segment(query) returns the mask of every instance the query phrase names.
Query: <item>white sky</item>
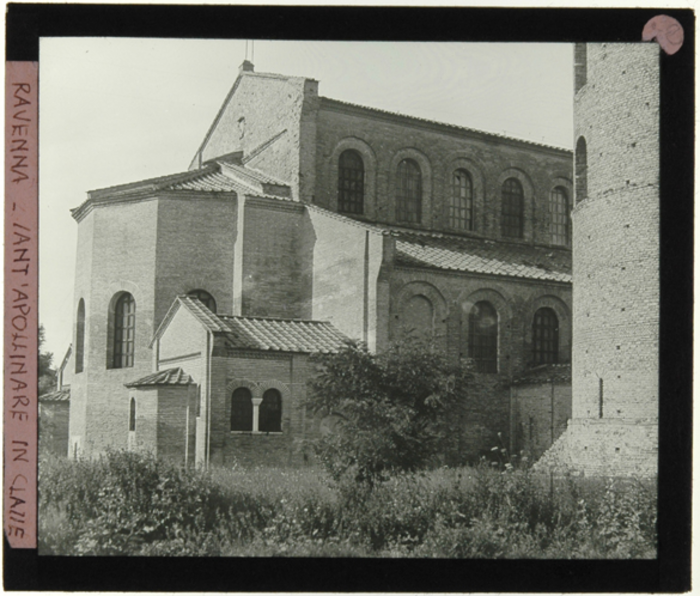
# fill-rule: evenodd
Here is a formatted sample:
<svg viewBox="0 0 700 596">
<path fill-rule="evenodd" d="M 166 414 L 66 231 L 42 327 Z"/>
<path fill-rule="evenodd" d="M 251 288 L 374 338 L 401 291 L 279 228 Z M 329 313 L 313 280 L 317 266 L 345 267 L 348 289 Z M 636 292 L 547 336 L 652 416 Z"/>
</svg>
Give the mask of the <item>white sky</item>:
<svg viewBox="0 0 700 596">
<path fill-rule="evenodd" d="M 54 364 L 58 366 L 71 340 L 73 288 L 77 227 L 68 210 L 83 202 L 90 190 L 186 170 L 238 73 L 238 67 L 245 57 L 245 40 L 182 40 L 103 38 L 43 38 L 40 47 L 40 319 L 46 329 L 46 349 L 54 353 Z M 573 146 L 573 47 L 569 44 L 424 43 L 368 42 L 295 42 L 257 40 L 254 46 L 254 70 L 316 78 L 322 96 L 569 148 Z"/>
</svg>

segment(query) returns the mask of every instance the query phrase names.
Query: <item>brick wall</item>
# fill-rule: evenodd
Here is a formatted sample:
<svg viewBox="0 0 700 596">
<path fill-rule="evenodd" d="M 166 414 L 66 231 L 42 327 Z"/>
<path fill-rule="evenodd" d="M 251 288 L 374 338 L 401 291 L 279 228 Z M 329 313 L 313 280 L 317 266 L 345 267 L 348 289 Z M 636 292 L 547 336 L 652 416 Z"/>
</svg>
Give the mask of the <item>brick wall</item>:
<svg viewBox="0 0 700 596">
<path fill-rule="evenodd" d="M 157 264 L 155 273 L 156 301 L 154 314 L 157 325 L 170 307 L 175 296 L 196 289 L 204 289 L 215 298 L 218 312 L 230 314 L 233 308 L 233 257 L 237 225 L 237 208 L 235 194 L 219 193 L 215 196 L 179 196 L 168 195 L 159 201 L 158 214 L 158 240 L 155 258 Z"/>
<path fill-rule="evenodd" d="M 544 148 L 533 144 L 515 142 L 485 135 L 417 122 L 408 118 L 388 116 L 322 99 L 317 124 L 315 203 L 333 210 L 337 210 L 337 192 L 338 158 L 344 149 L 351 148 L 361 154 L 365 163 L 365 194 L 367 202 L 366 218 L 380 222 L 395 223 L 395 168 L 403 157 L 413 158 L 421 166 L 424 189 L 424 213 L 422 228 L 448 230 L 448 199 L 450 195 L 453 172 L 459 168 L 467 169 L 472 179 L 475 195 L 475 234 L 496 238 L 501 238 L 501 188 L 505 179 L 512 176 L 521 181 L 525 195 L 525 232 L 524 241 L 549 244 L 551 238 L 549 226 L 549 193 L 556 186 L 566 187 L 570 201 L 572 197 L 572 160 L 569 151 Z"/>
<path fill-rule="evenodd" d="M 243 151 L 249 166 L 290 184 L 294 198 L 299 198 L 301 165 L 300 148 L 303 136 L 307 151 L 314 151 L 308 145 L 308 139 L 313 137 L 315 114 L 309 103 L 317 93 L 317 82 L 303 78 L 245 72 L 236 81 L 233 92 L 227 100 L 202 151 L 202 161 L 236 151 Z M 304 188 L 313 183 L 310 167 L 303 166 L 309 172 L 303 184 Z M 196 168 L 198 159 L 192 165 Z"/>
<path fill-rule="evenodd" d="M 535 461 L 558 439 L 567 428 L 567 422 L 571 417 L 571 385 L 566 383 L 548 383 L 525 384 L 513 386 L 513 424 L 514 440 L 513 445 L 515 453 L 527 455 L 530 461 Z"/>
<path fill-rule="evenodd" d="M 128 435 L 133 432 L 133 443 L 130 448 L 149 452 L 155 455 L 158 454 L 157 444 L 158 440 L 158 386 L 144 388 L 132 388 L 128 394 L 128 399 L 122 398 L 126 405 L 127 416 L 121 422 L 118 428 L 124 436 L 124 442 L 126 443 Z M 132 397 L 135 401 L 136 405 L 135 430 L 129 432 L 128 421 L 129 404 Z"/>
<path fill-rule="evenodd" d="M 90 294 L 90 283 L 93 257 L 92 252 L 95 219 L 94 213 L 86 216 L 78 226 L 74 288 L 73 308 L 71 313 L 66 313 L 73 320 L 72 344 L 77 346 L 76 337 L 76 326 L 78 306 L 81 297 L 86 303 L 86 317 L 84 345 L 84 365 L 88 365 L 90 361 L 90 351 L 93 341 L 89 319 L 92 310 L 87 311 L 88 302 L 87 298 Z M 70 455 L 75 456 L 78 451 L 82 452 L 86 431 L 87 389 L 87 373 L 84 367 L 83 372 L 73 375 L 71 382 L 71 408 L 69 426 Z M 72 355 L 69 364 L 74 374 L 75 368 L 75 359 Z"/>
<path fill-rule="evenodd" d="M 379 301 L 381 291 L 379 278 L 384 256 L 384 240 L 381 234 L 362 225 L 352 223 L 316 209 L 309 209 L 308 213 L 313 227 L 313 304 L 312 319 L 329 321 L 338 329 L 352 339 L 366 341 L 371 349 L 377 349 L 377 327 L 383 323 L 379 319 L 382 313 L 382 306 Z"/>
<path fill-rule="evenodd" d="M 75 415 L 71 415 L 71 444 L 78 438 L 83 453 L 88 454 L 103 450 L 108 446 L 125 449 L 127 439 L 125 430 L 128 418 L 128 401 L 124 384 L 151 372 L 151 352 L 149 346 L 154 326 L 154 307 L 158 200 L 147 200 L 133 203 L 116 203 L 106 207 L 97 207 L 79 223 L 79 233 L 74 318 L 80 298 L 85 299 L 86 313 L 85 364 L 84 372 L 74 375 L 71 393 L 76 404 Z M 136 308 L 135 356 L 133 368 L 108 368 L 108 356 L 110 308 L 114 308 L 115 299 L 122 292 L 129 292 L 135 300 Z"/>
<path fill-rule="evenodd" d="M 164 386 L 158 388 L 157 437 L 157 456 L 179 464 L 194 463 L 195 435 L 195 413 L 197 393 L 197 387 L 193 385 L 183 385 L 181 386 Z"/>
<path fill-rule="evenodd" d="M 655 44 L 604 44 L 586 44 L 586 80 L 575 96 L 575 132 L 578 146 L 585 137 L 587 166 L 576 171 L 580 182 L 585 171 L 587 193 L 574 209 L 574 275 L 573 418 L 565 434 L 543 459 L 543 466 L 565 461 L 589 474 L 655 475 L 656 471 L 658 436 L 659 209 L 659 47 Z M 584 81 L 580 64 L 577 80 Z"/>
<path fill-rule="evenodd" d="M 109 446 L 116 448 L 126 447 L 126 437 L 121 426 L 127 415 L 124 384 L 153 372 L 153 355 L 149 345 L 155 329 L 177 295 L 193 289 L 204 289 L 213 295 L 220 310 L 231 312 L 233 305 L 233 256 L 237 225 L 237 207 L 234 197 L 205 198 L 190 196 L 170 196 L 130 202 L 113 203 L 96 207 L 79 224 L 78 258 L 74 311 L 81 297 L 86 302 L 85 371 L 74 376 L 72 394 L 75 404 L 71 422 L 71 436 L 79 439 L 85 452 L 100 451 Z M 136 304 L 135 358 L 133 367 L 118 369 L 108 367 L 108 358 L 110 306 L 120 292 L 131 292 Z"/>
<path fill-rule="evenodd" d="M 487 276 L 469 275 L 397 266 L 391 279 L 390 338 L 397 341 L 414 322 L 406 311 L 411 296 L 420 296 L 428 300 L 434 308 L 434 331 L 437 342 L 454 358 L 468 358 L 468 319 L 471 308 L 478 301 L 487 300 L 498 312 L 498 374 L 479 373 L 471 390 L 479 399 L 480 407 L 465 419 L 466 450 L 475 455 L 499 444 L 498 432 L 506 446 L 510 444 L 511 426 L 510 384 L 512 376 L 532 365 L 532 323 L 535 311 L 542 306 L 554 308 L 559 320 L 559 363 L 571 362 L 571 285 L 561 283 L 547 283 Z"/>
<path fill-rule="evenodd" d="M 574 418 L 598 418 L 601 378 L 604 417 L 631 419 L 657 418 L 658 372 L 658 316 L 659 284 L 658 123 L 659 111 L 658 47 L 645 44 L 588 44 L 587 83 L 576 96 L 576 134 L 586 138 L 588 162 L 588 197 L 577 205 L 574 216 L 575 327 L 577 340 L 574 355 Z"/>
<path fill-rule="evenodd" d="M 391 282 L 390 332 L 393 340 L 400 340 L 405 322 L 402 310 L 406 297 L 416 294 L 424 296 L 430 300 L 436 311 L 435 325 L 438 337 L 445 333 L 444 345 L 453 357 L 467 357 L 468 316 L 473 304 L 484 299 L 491 303 L 498 313 L 499 327 L 498 371 L 507 376 L 519 372 L 532 365 L 532 323 L 535 311 L 542 306 L 553 308 L 559 320 L 559 363 L 571 362 L 571 285 L 562 283 L 550 283 L 468 274 L 463 274 L 405 267 L 396 267 Z"/>
<path fill-rule="evenodd" d="M 267 316 L 289 318 L 309 318 L 311 314 L 311 252 L 306 239 L 311 232 L 308 220 L 304 215 L 303 206 L 284 201 L 246 198 L 242 254 L 242 315 L 247 316 Z"/>
<path fill-rule="evenodd" d="M 302 404 L 305 395 L 309 370 L 306 355 L 288 354 L 264 354 L 252 352 L 213 358 L 212 364 L 211 461 L 213 465 L 229 466 L 238 465 L 270 465 L 274 466 L 303 465 L 309 461 L 310 449 L 304 440 L 312 432 L 314 425 Z M 235 432 L 230 431 L 231 407 L 231 395 L 238 386 L 249 386 L 254 397 L 261 397 L 265 390 L 273 387 L 279 390 L 282 396 L 282 432 L 278 434 Z"/>
</svg>

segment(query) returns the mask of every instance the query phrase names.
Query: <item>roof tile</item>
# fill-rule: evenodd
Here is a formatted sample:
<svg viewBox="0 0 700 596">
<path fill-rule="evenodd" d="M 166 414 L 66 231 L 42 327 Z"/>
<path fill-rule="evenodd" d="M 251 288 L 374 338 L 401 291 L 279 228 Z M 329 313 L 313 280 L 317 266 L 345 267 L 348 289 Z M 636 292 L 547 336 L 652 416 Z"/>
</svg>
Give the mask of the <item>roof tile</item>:
<svg viewBox="0 0 700 596">
<path fill-rule="evenodd" d="M 408 232 L 396 232 L 397 263 L 448 270 L 536 279 L 571 283 L 571 253 L 566 250 L 538 246 L 515 244 L 507 244 L 481 239 L 451 237 L 440 234 L 416 234 Z"/>
<path fill-rule="evenodd" d="M 287 319 L 260 317 L 229 316 L 214 314 L 199 300 L 190 296 L 180 295 L 176 299 L 191 312 L 209 332 L 225 334 L 231 348 L 240 349 L 310 353 L 320 352 L 327 353 L 337 351 L 348 342 L 348 338 L 329 322 L 297 319 Z"/>
<path fill-rule="evenodd" d="M 228 326 L 229 332 L 226 334 L 233 348 L 308 353 L 321 352 L 325 353 L 337 351 L 347 343 L 348 338 L 329 323 L 320 321 L 264 318 L 252 317 L 229 317 L 219 316 L 218 318 Z"/>
<path fill-rule="evenodd" d="M 156 372 L 124 385 L 127 387 L 160 386 L 158 385 L 188 385 L 194 383 L 193 378 L 181 368 L 179 367 Z"/>
</svg>

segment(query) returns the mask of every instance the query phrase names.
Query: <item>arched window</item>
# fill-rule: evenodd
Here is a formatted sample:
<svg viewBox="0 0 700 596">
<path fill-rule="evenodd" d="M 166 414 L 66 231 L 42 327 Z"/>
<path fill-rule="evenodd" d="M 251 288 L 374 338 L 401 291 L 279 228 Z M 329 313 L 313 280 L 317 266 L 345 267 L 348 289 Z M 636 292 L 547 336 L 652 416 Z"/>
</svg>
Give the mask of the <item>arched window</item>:
<svg viewBox="0 0 700 596">
<path fill-rule="evenodd" d="M 474 361 L 477 372 L 492 373 L 498 372 L 498 316 L 496 311 L 490 303 L 485 301 L 475 303 L 470 312 L 469 319 L 468 355 Z"/>
<path fill-rule="evenodd" d="M 535 314 L 533 324 L 533 348 L 534 364 L 553 364 L 558 362 L 558 349 L 559 337 L 558 318 L 554 311 L 550 308 L 539 308 Z"/>
<path fill-rule="evenodd" d="M 259 422 L 258 426 L 260 432 L 281 432 L 282 406 L 282 400 L 280 392 L 276 389 L 268 389 L 263 395 L 262 401 L 259 407 Z"/>
<path fill-rule="evenodd" d="M 125 292 L 120 296 L 115 305 L 114 320 L 113 368 L 125 368 L 132 367 L 134 363 L 135 341 L 135 302 L 132 295 Z"/>
<path fill-rule="evenodd" d="M 552 243 L 566 246 L 569 241 L 569 203 L 566 189 L 560 186 L 553 189 L 550 193 L 549 205 L 550 219 L 550 230 Z"/>
<path fill-rule="evenodd" d="M 75 362 L 75 372 L 78 373 L 82 372 L 84 368 L 84 352 L 85 330 L 85 304 L 83 299 L 81 298 L 78 306 L 76 326 L 76 339 Z"/>
<path fill-rule="evenodd" d="M 402 315 L 403 323 L 403 332 L 408 336 L 417 337 L 421 337 L 425 339 L 432 339 L 433 335 L 434 316 L 432 303 L 429 299 L 422 295 L 417 294 L 411 297 L 405 304 Z"/>
<path fill-rule="evenodd" d="M 459 230 L 473 230 L 473 187 L 471 178 L 468 172 L 463 169 L 458 169 L 453 173 L 452 186 L 452 191 L 449 204 L 449 227 Z"/>
<path fill-rule="evenodd" d="M 216 302 L 212 295 L 204 290 L 200 289 L 196 289 L 188 292 L 188 296 L 195 298 L 202 302 L 212 313 L 216 313 L 217 309 Z"/>
<path fill-rule="evenodd" d="M 130 401 L 129 421 L 129 425 L 128 430 L 131 431 L 135 431 L 136 415 L 136 405 L 135 398 L 132 397 Z"/>
<path fill-rule="evenodd" d="M 587 146 L 585 138 L 582 135 L 578 140 L 576 145 L 575 158 L 576 202 L 578 203 L 587 198 Z"/>
<path fill-rule="evenodd" d="M 523 238 L 524 210 L 524 197 L 522 185 L 516 178 L 508 178 L 504 183 L 502 187 L 502 236 L 509 238 Z"/>
<path fill-rule="evenodd" d="M 415 223 L 421 223 L 421 201 L 422 193 L 421 172 L 417 163 L 409 159 L 404 159 L 399 164 L 397 169 L 396 188 L 396 217 L 398 222 Z"/>
<path fill-rule="evenodd" d="M 253 408 L 252 395 L 249 389 L 243 387 L 235 390 L 232 395 L 231 412 L 231 431 L 253 431 Z"/>
<path fill-rule="evenodd" d="M 338 210 L 343 213 L 362 214 L 364 209 L 364 166 L 363 161 L 359 153 L 353 150 L 347 150 L 340 154 L 338 172 Z"/>
</svg>

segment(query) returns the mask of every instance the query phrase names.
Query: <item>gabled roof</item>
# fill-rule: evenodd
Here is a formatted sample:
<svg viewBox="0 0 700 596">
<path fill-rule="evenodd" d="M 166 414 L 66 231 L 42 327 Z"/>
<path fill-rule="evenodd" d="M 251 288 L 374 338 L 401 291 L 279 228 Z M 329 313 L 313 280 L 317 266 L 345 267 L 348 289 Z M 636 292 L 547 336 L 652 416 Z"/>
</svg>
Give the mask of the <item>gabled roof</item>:
<svg viewBox="0 0 700 596">
<path fill-rule="evenodd" d="M 70 402 L 70 387 L 65 387 L 59 390 L 39 396 L 39 402 Z"/>
<path fill-rule="evenodd" d="M 328 322 L 299 319 L 288 319 L 261 317 L 226 316 L 214 314 L 199 300 L 190 296 L 182 295 L 177 297 L 155 333 L 151 345 L 162 335 L 179 308 L 186 308 L 208 332 L 223 335 L 226 339 L 226 345 L 233 349 L 310 353 L 321 352 L 325 353 L 338 351 L 350 340 Z"/>
<path fill-rule="evenodd" d="M 228 325 L 227 342 L 232 348 L 274 351 L 310 353 L 320 352 L 329 353 L 337 351 L 347 344 L 348 338 L 328 322 L 307 320 L 281 319 L 257 317 L 219 317 Z"/>
<path fill-rule="evenodd" d="M 184 386 L 189 385 L 194 383 L 193 378 L 181 368 L 177 367 L 153 373 L 135 381 L 125 384 L 127 388 L 150 386 L 175 385 Z"/>
<path fill-rule="evenodd" d="M 396 264 L 432 268 L 450 271 L 466 272 L 569 283 L 572 281 L 571 252 L 566 249 L 490 240 L 452 236 L 438 233 L 415 233 L 394 231 L 397 237 L 396 246 Z"/>
</svg>

